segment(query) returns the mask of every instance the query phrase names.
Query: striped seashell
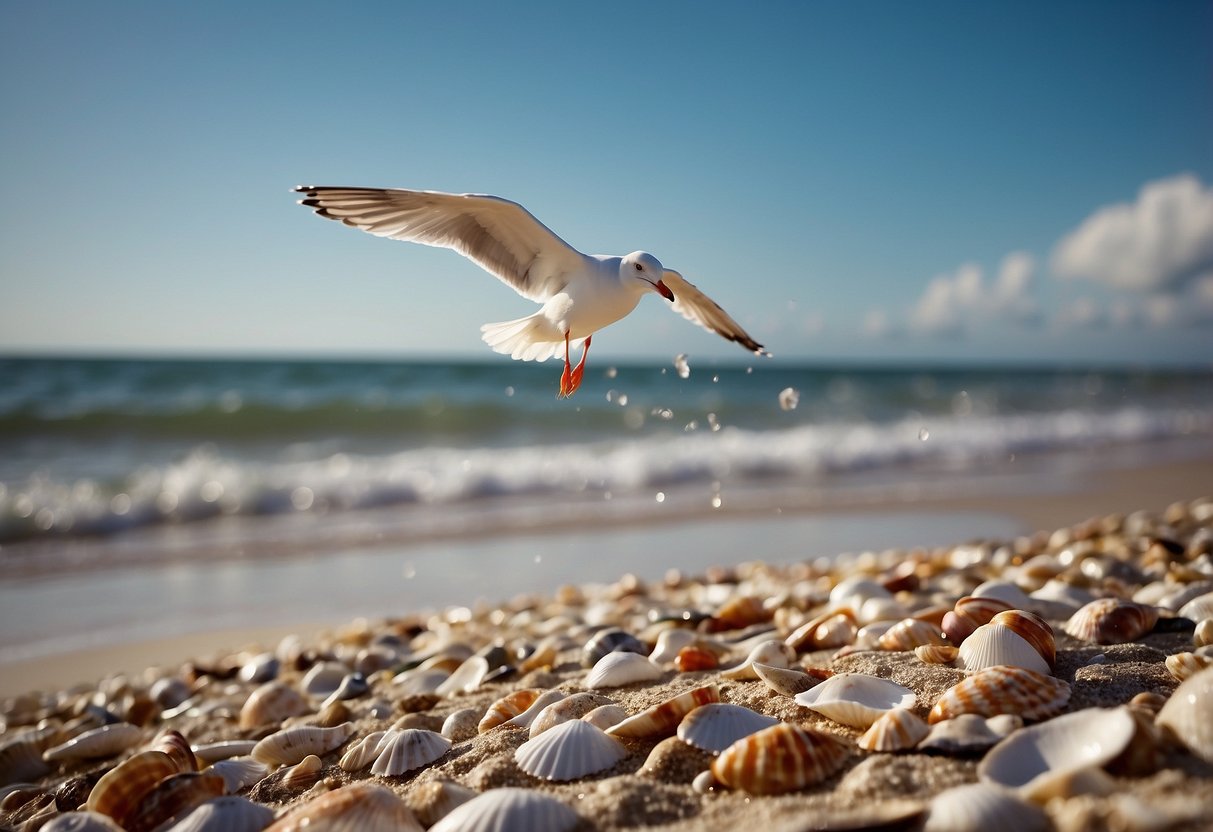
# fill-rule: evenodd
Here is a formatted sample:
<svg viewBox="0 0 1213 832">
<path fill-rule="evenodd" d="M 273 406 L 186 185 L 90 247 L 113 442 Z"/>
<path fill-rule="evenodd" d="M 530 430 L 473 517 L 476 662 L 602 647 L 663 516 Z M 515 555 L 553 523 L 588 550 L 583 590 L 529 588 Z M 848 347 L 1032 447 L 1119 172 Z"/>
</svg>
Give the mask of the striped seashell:
<svg viewBox="0 0 1213 832">
<path fill-rule="evenodd" d="M 932 708 L 927 720 L 932 724 L 964 714 L 975 714 L 988 717 L 1003 714 L 1017 714 L 1027 720 L 1042 719 L 1061 712 L 1069 700 L 1071 691 L 1069 684 L 1048 674 L 1017 667 L 997 666 L 977 672 L 946 691 Z"/>
<path fill-rule="evenodd" d="M 257 741 L 249 740 L 227 740 L 195 746 L 191 748 L 197 759 L 206 764 L 211 764 L 228 758 L 246 756 L 251 753 Z"/>
<path fill-rule="evenodd" d="M 1051 626 L 1041 617 L 1035 613 L 1023 610 L 1010 610 L 996 614 L 990 621 L 990 625 L 999 625 L 1007 627 L 1029 643 L 1046 662 L 1051 670 L 1055 666 L 1056 656 L 1054 634 Z"/>
<path fill-rule="evenodd" d="M 107 816 L 87 811 L 73 811 L 56 816 L 40 828 L 44 832 L 123 832 L 122 828 Z"/>
<path fill-rule="evenodd" d="M 1213 763 L 1213 669 L 1205 669 L 1183 681 L 1159 711 L 1156 723 L 1169 729 L 1192 752 L 1207 762 Z"/>
<path fill-rule="evenodd" d="M 784 642 L 777 640 L 766 640 L 755 645 L 746 658 L 740 665 L 722 672 L 722 677 L 736 681 L 758 680 L 758 676 L 754 669 L 754 665 L 761 664 L 770 667 L 789 667 L 796 654 Z"/>
<path fill-rule="evenodd" d="M 535 737 L 529 739 L 516 749 L 514 757 L 520 769 L 533 776 L 546 780 L 562 782 L 578 779 L 608 769 L 627 756 L 627 751 L 621 743 L 598 728 L 580 719 L 562 723 Z"/>
<path fill-rule="evenodd" d="M 351 722 L 330 728 L 323 728 L 312 726 L 299 726 L 282 730 L 264 738 L 254 747 L 251 756 L 256 760 L 270 766 L 294 765 L 310 754 L 323 755 L 337 748 L 350 738 L 355 730 Z"/>
<path fill-rule="evenodd" d="M 721 752 L 741 738 L 777 724 L 779 720 L 759 713 L 739 705 L 723 703 L 709 703 L 693 710 L 678 724 L 676 736 L 689 745 L 714 754 Z"/>
<path fill-rule="evenodd" d="M 1194 621 L 1202 621 L 1213 617 L 1213 592 L 1208 592 L 1192 599 L 1181 606 L 1178 611 L 1178 616 Z"/>
<path fill-rule="evenodd" d="M 289 811 L 270 826 L 266 828 L 266 832 L 423 832 L 422 828 L 403 800 L 388 788 L 368 783 L 354 783 L 325 793 L 316 798 Z"/>
<path fill-rule="evenodd" d="M 605 731 L 628 718 L 627 712 L 620 706 L 612 703 L 598 707 L 585 714 L 581 719 Z"/>
<path fill-rule="evenodd" d="M 120 763 L 101 777 L 91 791 L 86 803 L 87 810 L 108 816 L 123 825 L 127 817 L 135 811 L 144 797 L 162 780 L 178 772 L 176 763 L 163 752 L 150 750 L 137 753 Z"/>
<path fill-rule="evenodd" d="M 1204 669 L 1213 667 L 1213 657 L 1190 652 L 1181 652 L 1167 657 L 1165 663 L 1174 678 L 1182 682 Z"/>
<path fill-rule="evenodd" d="M 797 704 L 815 711 L 836 722 L 866 730 L 883 714 L 896 708 L 912 708 L 916 703 L 916 697 L 913 691 L 886 679 L 857 673 L 842 673 L 833 676 L 820 684 L 796 696 L 794 700 Z"/>
<path fill-rule="evenodd" d="M 854 615 L 848 610 L 836 612 L 827 612 L 812 619 L 794 630 L 784 641 L 789 648 L 799 653 L 844 646 L 853 642 L 858 631 L 857 624 Z"/>
<path fill-rule="evenodd" d="M 396 776 L 426 766 L 442 757 L 453 746 L 450 741 L 437 732 L 419 729 L 404 729 L 402 730 L 389 730 L 381 739 L 377 747 L 377 756 L 371 768 L 372 773 L 381 776 Z"/>
<path fill-rule="evenodd" d="M 529 830 L 533 832 L 568 832 L 581 822 L 581 818 L 571 807 L 552 797 L 529 789 L 507 788 L 492 789 L 457 807 L 431 828 L 429 832 L 504 832 L 508 830 Z"/>
<path fill-rule="evenodd" d="M 1132 697 L 1127 704 L 1132 708 L 1139 709 L 1149 714 L 1156 716 L 1168 699 L 1160 693 L 1146 691 L 1139 693 Z"/>
<path fill-rule="evenodd" d="M 515 691 L 493 702 L 477 726 L 477 733 L 483 733 L 506 722 L 527 710 L 539 697 L 543 693 L 543 689 L 529 688 Z"/>
<path fill-rule="evenodd" d="M 110 757 L 114 756 L 134 746 L 142 738 L 142 729 L 128 723 L 114 723 L 86 731 L 63 743 L 48 749 L 42 755 L 44 762 L 59 762 Z"/>
<path fill-rule="evenodd" d="M 1193 638 L 1193 642 L 1194 646 L 1199 647 L 1213 645 L 1213 618 L 1204 618 L 1197 623 L 1194 629 Z"/>
<path fill-rule="evenodd" d="M 429 781 L 413 788 L 405 798 L 407 804 L 423 827 L 431 827 L 455 809 L 477 796 L 477 792 L 452 780 L 444 778 Z"/>
<path fill-rule="evenodd" d="M 896 752 L 914 747 L 929 733 L 930 727 L 925 721 L 906 708 L 897 708 L 885 713 L 877 719 L 857 741 L 857 745 L 864 750 L 876 752 Z"/>
<path fill-rule="evenodd" d="M 926 645 L 945 645 L 949 643 L 940 628 L 926 621 L 914 618 L 906 618 L 894 625 L 878 639 L 878 645 L 882 650 L 891 651 L 909 651 L 919 646 Z"/>
<path fill-rule="evenodd" d="M 211 773 L 181 772 L 170 776 L 160 781 L 141 799 L 137 808 L 122 820 L 121 824 L 127 832 L 151 832 L 172 819 L 183 816 L 199 805 L 225 794 L 225 783 L 222 777 Z"/>
<path fill-rule="evenodd" d="M 269 724 L 279 724 L 290 717 L 306 714 L 311 711 L 311 704 L 297 691 L 282 681 L 272 681 L 262 685 L 254 690 L 245 701 L 240 711 L 239 726 L 246 730 Z"/>
<path fill-rule="evenodd" d="M 603 657 L 588 672 L 582 685 L 591 690 L 621 687 L 640 682 L 654 681 L 664 675 L 665 671 L 646 657 L 635 653 L 627 652 L 612 652 Z"/>
<path fill-rule="evenodd" d="M 1008 626 L 991 622 L 979 627 L 958 647 L 958 664 L 967 671 L 974 672 L 997 666 L 1021 667 L 1041 673 L 1048 673 L 1050 669 L 1049 663 L 1034 646 Z"/>
<path fill-rule="evenodd" d="M 528 728 L 543 710 L 552 704 L 565 698 L 566 694 L 559 690 L 551 689 L 541 694 L 526 710 L 504 723 L 507 727 L 517 727 Z"/>
<path fill-rule="evenodd" d="M 749 626 L 770 621 L 773 616 L 773 610 L 768 610 L 760 597 L 743 595 L 732 598 L 724 603 L 706 623 L 707 632 L 719 632 L 744 629 Z"/>
<path fill-rule="evenodd" d="M 956 660 L 959 654 L 959 649 L 951 645 L 933 645 L 929 644 L 915 647 L 913 651 L 915 655 L 920 661 L 930 664 L 950 664 Z"/>
<path fill-rule="evenodd" d="M 691 644 L 680 649 L 674 661 L 675 668 L 681 673 L 713 670 L 719 667 L 719 658 L 715 652 L 695 644 Z"/>
<path fill-rule="evenodd" d="M 1150 631 L 1158 621 L 1159 613 L 1156 607 L 1127 601 L 1117 598 L 1102 598 L 1087 604 L 1071 617 L 1064 626 L 1066 632 L 1077 639 L 1098 644 L 1116 644 L 1129 642 Z"/>
<path fill-rule="evenodd" d="M 222 777 L 225 783 L 226 794 L 236 794 L 264 779 L 269 772 L 268 767 L 254 760 L 250 757 L 236 757 L 216 761 L 205 769 L 206 772 Z"/>
<path fill-rule="evenodd" d="M 180 821 L 170 828 L 171 832 L 259 832 L 274 821 L 274 811 L 268 807 L 253 802 L 245 798 L 233 795 L 216 798 L 206 802 L 195 808 Z"/>
<path fill-rule="evenodd" d="M 182 734 L 174 730 L 167 730 L 156 737 L 149 749 L 165 752 L 173 761 L 181 772 L 198 770 L 198 762 L 190 745 Z"/>
<path fill-rule="evenodd" d="M 972 783 L 952 788 L 940 793 L 931 801 L 923 832 L 1048 832 L 1054 828 L 1045 812 L 1011 792 L 986 783 Z"/>
<path fill-rule="evenodd" d="M 686 715 L 696 708 L 706 704 L 720 701 L 719 689 L 714 683 L 684 692 L 623 721 L 611 727 L 606 733 L 613 736 L 631 738 L 661 738 L 673 735 L 678 725 Z"/>
<path fill-rule="evenodd" d="M 533 737 L 563 722 L 581 718 L 597 708 L 615 704 L 608 697 L 598 694 L 583 692 L 566 697 L 545 707 L 536 717 L 529 727 L 529 736 Z"/>
<path fill-rule="evenodd" d="M 758 795 L 770 795 L 799 790 L 828 778 L 842 767 L 848 757 L 848 744 L 841 738 L 782 722 L 736 741 L 722 752 L 711 764 L 711 773 L 716 781 L 730 788 Z"/>
<path fill-rule="evenodd" d="M 756 675 L 769 689 L 783 696 L 792 697 L 809 689 L 819 683 L 821 679 L 797 669 L 774 667 L 756 663 L 753 668 Z"/>
<path fill-rule="evenodd" d="M 0 786 L 18 783 L 35 781 L 51 771 L 52 767 L 42 757 L 48 741 L 53 740 L 55 733 L 48 732 L 28 731 L 12 738 L 0 745 Z"/>
<path fill-rule="evenodd" d="M 360 771 L 370 766 L 378 756 L 380 743 L 388 732 L 384 730 L 373 732 L 351 743 L 340 759 L 338 765 L 343 771 L 350 772 Z"/>
<path fill-rule="evenodd" d="M 1013 608 L 1009 603 L 993 598 L 966 596 L 957 601 L 952 610 L 942 617 L 941 628 L 950 643 L 959 646 L 978 627 L 989 622 L 996 614 Z"/>
</svg>

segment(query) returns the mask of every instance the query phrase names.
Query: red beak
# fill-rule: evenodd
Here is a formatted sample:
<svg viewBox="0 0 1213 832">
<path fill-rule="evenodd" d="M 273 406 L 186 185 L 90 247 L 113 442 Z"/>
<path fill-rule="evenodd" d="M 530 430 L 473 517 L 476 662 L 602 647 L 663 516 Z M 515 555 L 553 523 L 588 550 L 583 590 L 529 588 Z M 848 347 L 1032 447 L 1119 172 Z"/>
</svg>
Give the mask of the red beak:
<svg viewBox="0 0 1213 832">
<path fill-rule="evenodd" d="M 666 286 L 662 280 L 658 280 L 654 285 L 656 289 L 663 297 L 672 302 L 676 299 L 675 298 L 671 290 Z"/>
</svg>

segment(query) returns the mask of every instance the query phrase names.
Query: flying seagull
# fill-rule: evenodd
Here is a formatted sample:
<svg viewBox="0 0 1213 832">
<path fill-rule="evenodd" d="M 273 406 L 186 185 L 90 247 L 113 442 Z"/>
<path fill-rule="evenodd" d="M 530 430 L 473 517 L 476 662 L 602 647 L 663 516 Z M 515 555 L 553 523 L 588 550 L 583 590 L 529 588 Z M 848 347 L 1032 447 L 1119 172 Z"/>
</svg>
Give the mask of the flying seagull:
<svg viewBox="0 0 1213 832">
<path fill-rule="evenodd" d="M 542 305 L 535 313 L 516 320 L 482 325 L 482 338 L 493 350 L 519 360 L 543 361 L 558 354 L 563 345 L 564 363 L 558 396 L 569 397 L 580 387 L 592 334 L 632 312 L 643 294 L 653 291 L 672 303 L 672 308 L 685 318 L 761 356 L 770 354 L 718 305 L 677 272 L 664 268 L 654 256 L 640 250 L 624 256 L 584 255 L 569 245 L 518 204 L 496 196 L 396 189 L 302 186 L 294 190 L 306 197 L 299 202 L 321 216 L 379 236 L 455 250 L 477 263 L 523 296 Z M 579 344 L 583 349 L 579 363 L 573 368 L 568 351 Z"/>
</svg>

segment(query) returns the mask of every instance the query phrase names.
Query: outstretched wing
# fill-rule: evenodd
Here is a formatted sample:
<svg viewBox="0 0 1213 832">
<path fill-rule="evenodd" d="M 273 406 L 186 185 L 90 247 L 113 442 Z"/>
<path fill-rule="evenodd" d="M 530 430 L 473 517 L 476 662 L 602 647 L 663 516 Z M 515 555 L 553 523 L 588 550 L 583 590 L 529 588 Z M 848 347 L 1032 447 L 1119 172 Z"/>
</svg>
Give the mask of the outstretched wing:
<svg viewBox="0 0 1213 832">
<path fill-rule="evenodd" d="M 687 319 L 759 355 L 770 356 L 768 352 L 758 343 L 730 316 L 716 303 L 692 284 L 684 279 L 679 272 L 666 269 L 663 274 L 662 281 L 674 295 L 673 309 Z"/>
<path fill-rule="evenodd" d="M 316 214 L 380 236 L 454 250 L 469 258 L 531 300 L 542 303 L 565 287 L 569 274 L 581 269 L 585 258 L 518 204 L 495 196 L 392 189 L 302 186 L 294 190 L 306 196 L 299 203 L 315 210 Z"/>
</svg>

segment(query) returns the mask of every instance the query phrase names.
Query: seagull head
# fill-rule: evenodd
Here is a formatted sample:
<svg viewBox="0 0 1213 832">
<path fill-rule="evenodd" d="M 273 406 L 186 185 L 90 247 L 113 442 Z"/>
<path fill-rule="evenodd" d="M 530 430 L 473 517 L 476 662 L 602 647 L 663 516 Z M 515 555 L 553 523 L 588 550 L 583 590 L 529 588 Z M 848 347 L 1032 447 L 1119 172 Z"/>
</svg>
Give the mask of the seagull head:
<svg viewBox="0 0 1213 832">
<path fill-rule="evenodd" d="M 621 259 L 620 274 L 622 282 L 626 285 L 638 285 L 629 282 L 635 280 L 642 281 L 645 285 L 641 289 L 655 291 L 671 302 L 675 300 L 674 295 L 662 280 L 664 269 L 661 263 L 651 254 L 641 251 L 636 251 Z"/>
</svg>

